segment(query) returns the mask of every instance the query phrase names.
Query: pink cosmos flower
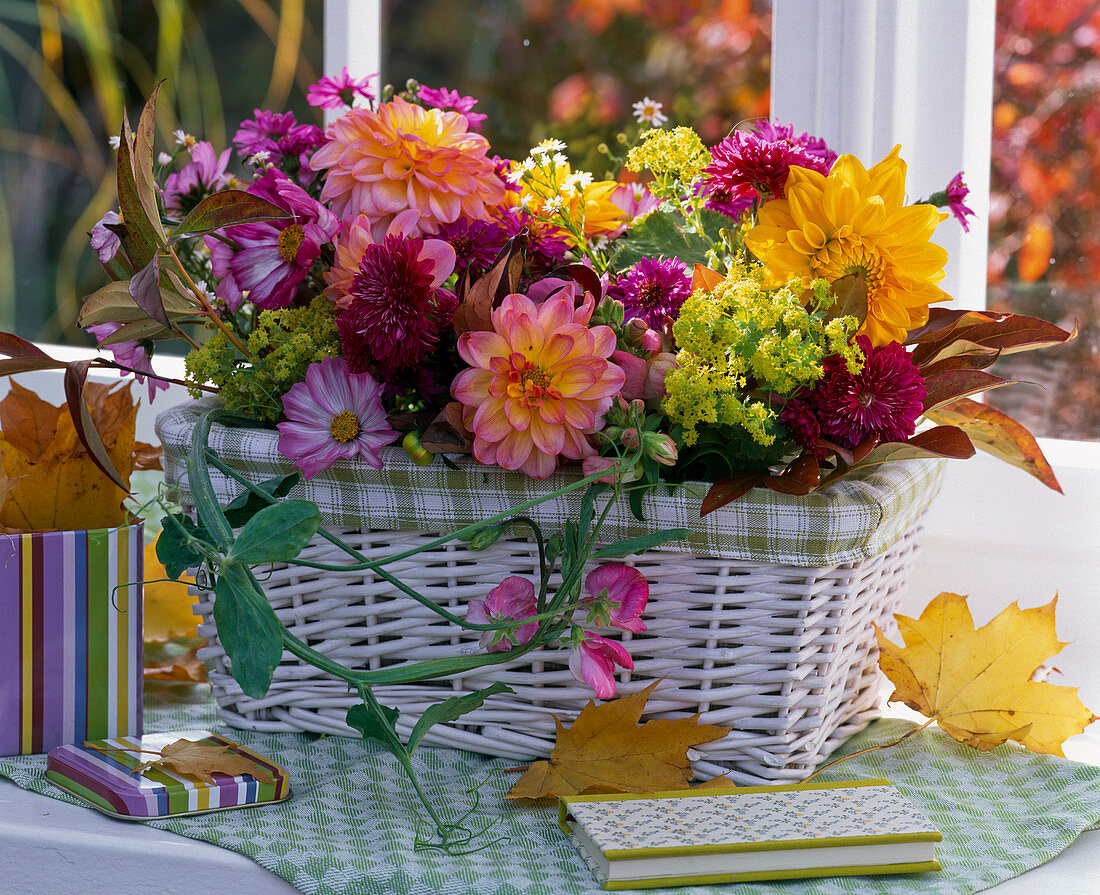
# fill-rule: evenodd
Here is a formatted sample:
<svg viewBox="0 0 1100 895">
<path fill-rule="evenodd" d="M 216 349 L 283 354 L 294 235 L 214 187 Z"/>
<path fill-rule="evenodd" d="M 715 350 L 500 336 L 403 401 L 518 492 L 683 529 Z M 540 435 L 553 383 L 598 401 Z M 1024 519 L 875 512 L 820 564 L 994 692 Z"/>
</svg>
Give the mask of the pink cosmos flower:
<svg viewBox="0 0 1100 895">
<path fill-rule="evenodd" d="M 169 388 L 169 383 L 155 377 L 142 375 L 142 372 L 153 374 L 149 351 L 141 342 L 134 340 L 117 343 L 104 347 L 111 351 L 115 362 L 135 372 L 134 377 L 139 384 L 147 382 L 149 401 L 152 403 L 158 390 L 165 390 Z M 106 323 L 85 327 L 100 342 L 118 330 L 123 325 L 120 323 Z M 122 377 L 132 375 L 126 371 L 119 371 Z"/>
<path fill-rule="evenodd" d="M 352 78 L 345 65 L 336 76 L 324 76 L 316 83 L 310 86 L 307 95 L 307 100 L 310 105 L 328 109 L 340 109 L 353 106 L 357 95 L 372 102 L 375 97 L 369 86 L 372 78 L 377 77 L 377 73 L 361 79 Z"/>
<path fill-rule="evenodd" d="M 478 103 L 477 99 L 467 96 L 461 96 L 458 91 L 443 88 L 437 89 L 421 85 L 416 96 L 427 106 L 445 111 L 452 111 L 460 113 L 466 118 L 468 129 L 475 132 L 480 132 L 482 124 L 488 116 L 484 114 L 471 112 L 472 108 Z"/>
<path fill-rule="evenodd" d="M 337 218 L 278 169 L 269 169 L 267 173 L 249 186 L 248 191 L 272 202 L 290 213 L 290 218 L 226 228 L 225 235 L 236 244 L 236 248 L 212 236 L 204 237 L 210 251 L 213 274 L 219 279 L 216 293 L 234 311 L 239 308 L 246 293 L 250 301 L 264 309 L 284 308 L 289 306 L 325 243 L 332 241 L 341 226 Z"/>
<path fill-rule="evenodd" d="M 294 385 L 281 397 L 286 420 L 277 424 L 279 432 L 278 448 L 281 453 L 297 465 L 307 479 L 328 468 L 338 459 L 360 458 L 375 469 L 383 468 L 379 451 L 399 434 L 390 428 L 381 400 L 381 390 L 374 378 L 366 373 L 350 373 L 343 358 L 331 357 L 309 366 L 304 381 Z"/>
<path fill-rule="evenodd" d="M 604 564 L 588 574 L 584 587 L 593 600 L 584 600 L 585 603 L 597 603 L 603 599 L 608 610 L 609 625 L 636 633 L 644 632 L 648 628 L 640 617 L 647 604 L 649 596 L 648 582 L 638 569 L 621 564 Z"/>
<path fill-rule="evenodd" d="M 484 601 L 478 600 L 471 601 L 465 617 L 467 621 L 478 624 L 509 622 L 519 622 L 538 613 L 534 587 L 531 582 L 518 576 L 508 576 L 496 587 L 491 590 Z M 480 640 L 480 646 L 490 652 L 506 651 L 514 647 L 510 636 L 501 636 L 499 631 L 483 631 Z M 528 643 L 537 631 L 540 623 L 533 621 L 518 626 L 512 633 L 518 644 Z"/>
<path fill-rule="evenodd" d="M 582 640 L 571 652 L 569 660 L 570 671 L 575 679 L 592 687 L 598 699 L 610 699 L 615 695 L 616 685 L 614 670 L 616 665 L 632 671 L 635 666 L 630 655 L 621 644 L 590 632 L 584 632 Z"/>
<path fill-rule="evenodd" d="M 89 235 L 89 243 L 91 248 L 96 251 L 99 261 L 103 264 L 109 263 L 114 257 L 121 245 L 120 237 L 115 233 L 107 228 L 107 224 L 120 224 L 120 216 L 115 211 L 108 211 L 93 227 Z"/>
<path fill-rule="evenodd" d="M 549 478 L 560 456 L 578 460 L 595 453 L 583 433 L 603 427 L 603 416 L 626 379 L 622 369 L 608 360 L 615 347 L 615 334 L 607 325 L 588 326 L 594 307 L 594 298 L 587 292 L 579 308 L 576 302 L 577 288 L 571 283 L 537 306 L 526 295 L 509 294 L 492 314 L 493 330 L 463 332 L 458 341 L 458 352 L 471 367 L 458 374 L 452 386 L 453 395 L 463 404 L 463 421 L 474 434 L 473 454 L 479 462 L 521 471 L 535 479 Z"/>
<path fill-rule="evenodd" d="M 227 171 L 231 151 L 228 147 L 218 156 L 210 142 L 200 141 L 190 150 L 191 160 L 178 171 L 167 176 L 163 192 L 166 208 L 185 215 L 208 195 L 222 188 L 228 180 Z"/>
<path fill-rule="evenodd" d="M 843 358 L 833 354 L 825 359 L 823 376 L 809 396 L 823 436 L 846 448 L 853 448 L 872 435 L 878 435 L 882 441 L 903 441 L 913 434 L 916 422 L 922 413 L 926 390 L 924 381 L 905 348 L 895 341 L 874 348 L 866 335 L 855 338 L 866 359 L 862 371 L 851 375 Z"/>
</svg>

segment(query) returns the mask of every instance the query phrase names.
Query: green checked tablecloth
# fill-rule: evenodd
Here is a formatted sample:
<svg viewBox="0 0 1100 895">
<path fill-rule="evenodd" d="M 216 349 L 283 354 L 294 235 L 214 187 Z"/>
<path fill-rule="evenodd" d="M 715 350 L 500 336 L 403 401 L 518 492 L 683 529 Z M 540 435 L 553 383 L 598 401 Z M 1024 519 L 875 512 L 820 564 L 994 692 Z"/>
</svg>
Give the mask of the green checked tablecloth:
<svg viewBox="0 0 1100 895">
<path fill-rule="evenodd" d="M 222 728 L 221 732 L 284 764 L 292 779 L 292 798 L 276 805 L 153 822 L 153 826 L 240 852 L 310 895 L 437 895 L 551 895 L 599 891 L 586 864 L 557 827 L 554 807 L 509 803 L 502 798 L 516 775 L 501 770 L 513 763 L 455 750 L 420 748 L 415 761 L 434 800 L 460 813 L 475 809 L 492 825 L 485 841 L 498 840 L 492 847 L 461 857 L 414 849 L 416 798 L 393 758 L 350 739 L 293 734 L 263 734 Z M 663 889 L 677 895 L 819 895 L 907 893 L 969 893 L 979 891 L 1047 861 L 1100 819 L 1100 769 L 1007 746 L 980 754 L 931 729 L 889 750 L 858 757 L 822 776 L 823 780 L 887 777 L 926 813 L 945 836 L 936 850 L 944 872 L 911 876 L 853 877 Z M 203 727 L 218 730 L 211 702 L 164 704 L 147 711 L 147 728 L 153 731 Z M 44 780 L 45 756 L 0 758 L 0 771 L 20 786 L 67 801 L 77 801 Z M 843 752 L 893 740 L 913 724 L 881 719 L 845 745 Z"/>
<path fill-rule="evenodd" d="M 943 460 L 907 460 L 892 462 L 851 475 L 811 495 L 793 496 L 758 488 L 701 520 L 698 507 L 708 487 L 701 483 L 683 483 L 672 493 L 659 487 L 645 497 L 645 524 L 637 520 L 623 502 L 612 510 L 603 528 L 608 542 L 641 536 L 656 529 L 686 528 L 689 536 L 663 549 L 749 561 L 782 563 L 802 567 L 823 567 L 867 559 L 883 553 L 906 533 L 938 492 Z M 315 502 L 327 524 L 354 528 L 447 533 L 505 511 L 577 480 L 574 474 L 559 472 L 543 481 L 457 457 L 455 470 L 438 461 L 425 468 L 415 465 L 401 449 L 388 450 L 383 471 L 344 460 L 296 487 L 289 496 Z M 276 430 L 231 428 L 213 425 L 208 444 L 225 463 L 255 483 L 291 472 L 291 466 L 279 451 Z M 157 433 L 165 449 L 165 474 L 169 484 L 178 486 L 184 503 L 191 503 L 185 468 L 193 431 L 202 413 L 216 404 L 207 399 L 170 409 L 157 418 Z M 560 530 L 567 519 L 576 519 L 582 493 L 579 489 L 558 500 L 542 503 L 527 512 L 548 534 Z M 242 491 L 242 486 L 212 469 L 212 483 L 222 505 Z"/>
</svg>

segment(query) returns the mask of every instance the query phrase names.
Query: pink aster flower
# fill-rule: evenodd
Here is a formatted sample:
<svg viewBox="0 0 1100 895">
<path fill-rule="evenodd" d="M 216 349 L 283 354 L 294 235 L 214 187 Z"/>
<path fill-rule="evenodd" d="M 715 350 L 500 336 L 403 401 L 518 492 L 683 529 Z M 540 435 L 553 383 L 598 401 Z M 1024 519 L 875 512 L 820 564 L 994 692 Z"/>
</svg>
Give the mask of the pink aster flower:
<svg viewBox="0 0 1100 895">
<path fill-rule="evenodd" d="M 336 76 L 324 76 L 316 83 L 310 86 L 307 95 L 307 100 L 310 105 L 328 109 L 340 109 L 354 106 L 356 96 L 372 101 L 376 98 L 370 88 L 370 80 L 378 74 L 355 80 L 349 73 L 346 65 Z"/>
<path fill-rule="evenodd" d="M 518 576 L 508 576 L 496 587 L 491 590 L 484 601 L 478 600 L 471 601 L 465 617 L 467 621 L 478 624 L 501 623 L 509 622 L 518 623 L 538 613 L 534 587 L 531 582 Z M 480 640 L 480 646 L 490 652 L 506 651 L 512 648 L 513 644 L 511 637 L 498 631 L 483 631 Z M 520 624 L 510 633 L 518 644 L 527 643 L 536 634 L 539 624 L 536 620 L 524 624 Z"/>
<path fill-rule="evenodd" d="M 783 196 L 784 188 L 791 165 L 827 173 L 830 167 L 827 162 L 804 147 L 781 140 L 772 142 L 755 132 L 736 131 L 712 149 L 712 162 L 703 170 L 702 193 L 719 199 L 717 210 L 727 214 L 731 211 L 739 213 L 757 201 Z"/>
<path fill-rule="evenodd" d="M 382 469 L 381 448 L 393 441 L 398 433 L 391 429 L 381 402 L 381 390 L 374 378 L 366 373 L 350 373 L 344 359 L 331 357 L 309 366 L 304 381 L 295 384 L 281 397 L 286 420 L 277 424 L 279 432 L 278 449 L 286 457 L 295 462 L 307 479 L 328 468 L 337 460 L 360 458 L 375 469 Z"/>
<path fill-rule="evenodd" d="M 632 671 L 635 666 L 630 655 L 621 644 L 590 632 L 584 632 L 582 640 L 571 652 L 569 662 L 570 671 L 575 679 L 592 687 L 598 699 L 610 699 L 615 695 L 616 685 L 614 670 L 616 665 Z"/>
<path fill-rule="evenodd" d="M 467 96 L 461 96 L 458 91 L 443 88 L 437 89 L 420 86 L 417 96 L 428 107 L 439 109 L 443 111 L 452 111 L 460 113 L 465 117 L 469 131 L 480 132 L 482 124 L 488 116 L 484 114 L 472 112 L 473 107 L 478 103 L 477 99 Z"/>
<path fill-rule="evenodd" d="M 638 569 L 621 564 L 605 564 L 590 572 L 586 578 L 584 587 L 593 600 L 583 600 L 584 603 L 596 603 L 595 615 L 607 614 L 608 623 L 612 626 L 638 633 L 645 631 L 647 627 L 640 617 L 647 604 L 649 596 L 648 582 Z"/>
<path fill-rule="evenodd" d="M 357 373 L 375 366 L 386 379 L 420 364 L 435 347 L 441 332 L 449 326 L 457 301 L 453 293 L 441 287 L 454 266 L 454 252 L 446 242 L 402 234 L 399 218 L 381 243 L 374 242 L 364 216 L 350 227 L 340 247 L 327 294 L 334 295 L 341 311 L 336 320 L 344 354 L 351 369 Z"/>
<path fill-rule="evenodd" d="M 105 225 L 109 224 L 114 225 L 120 223 L 120 216 L 115 211 L 108 211 L 93 227 L 89 235 L 89 245 L 95 251 L 101 264 L 108 264 L 114 257 L 121 245 L 120 237 Z"/>
<path fill-rule="evenodd" d="M 525 295 L 510 294 L 492 314 L 493 331 L 467 331 L 458 338 L 458 353 L 472 367 L 459 373 L 452 386 L 453 395 L 462 403 L 464 424 L 474 433 L 473 455 L 479 462 L 521 471 L 535 479 L 545 479 L 555 470 L 559 456 L 578 460 L 595 453 L 584 434 L 603 427 L 603 416 L 626 379 L 621 368 L 608 360 L 615 347 L 615 334 L 608 326 L 588 326 L 594 307 L 594 298 L 587 292 L 579 308 L 576 301 L 578 289 L 570 283 L 538 306 Z"/>
<path fill-rule="evenodd" d="M 964 204 L 970 190 L 963 181 L 963 172 L 959 171 L 952 179 L 947 186 L 945 193 L 950 212 L 959 222 L 965 232 L 969 232 L 969 225 L 967 218 L 975 215 L 974 211 Z"/>
<path fill-rule="evenodd" d="M 178 171 L 167 176 L 163 192 L 166 208 L 185 215 L 205 197 L 225 186 L 228 179 L 227 170 L 231 152 L 228 147 L 218 156 L 210 142 L 200 141 L 190 150 L 191 160 Z"/>
<path fill-rule="evenodd" d="M 677 259 L 660 256 L 643 258 L 618 278 L 609 293 L 624 304 L 624 319 L 639 318 L 652 328 L 658 330 L 677 318 L 682 305 L 691 293 L 691 276 L 686 265 Z"/>
<path fill-rule="evenodd" d="M 115 361 L 133 372 L 135 381 L 141 384 L 147 382 L 149 401 L 152 403 L 158 390 L 167 390 L 170 384 L 153 376 L 146 377 L 143 373 L 153 374 L 153 370 L 148 348 L 139 341 L 131 340 L 102 347 L 111 351 Z M 120 323 L 106 323 L 85 327 L 99 342 L 118 330 L 123 325 Z M 123 378 L 132 374 L 124 370 L 119 373 Z"/>
<path fill-rule="evenodd" d="M 914 433 L 916 422 L 922 413 L 926 390 L 923 378 L 903 346 L 895 341 L 874 348 L 866 335 L 855 339 L 865 358 L 864 368 L 857 374 L 850 373 L 844 360 L 838 354 L 827 357 L 824 362 L 825 373 L 808 397 L 820 425 L 822 436 L 844 447 L 853 448 L 870 436 L 877 435 L 883 441 L 904 441 Z"/>
<path fill-rule="evenodd" d="M 284 308 L 291 304 L 301 283 L 320 254 L 321 246 L 333 240 L 340 226 L 337 218 L 279 170 L 272 169 L 249 186 L 248 192 L 261 196 L 290 213 L 290 218 L 228 227 L 225 236 L 236 244 L 236 248 L 212 236 L 204 237 L 210 251 L 213 274 L 220 279 L 215 293 L 234 311 L 239 308 L 246 293 L 249 300 L 263 309 Z"/>
</svg>

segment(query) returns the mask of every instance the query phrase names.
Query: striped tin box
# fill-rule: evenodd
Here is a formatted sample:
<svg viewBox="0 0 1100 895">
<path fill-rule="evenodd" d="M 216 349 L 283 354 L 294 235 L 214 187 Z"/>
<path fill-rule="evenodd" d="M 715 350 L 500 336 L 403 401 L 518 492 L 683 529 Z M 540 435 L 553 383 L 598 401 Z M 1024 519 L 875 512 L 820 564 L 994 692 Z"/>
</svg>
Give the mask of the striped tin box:
<svg viewBox="0 0 1100 895">
<path fill-rule="evenodd" d="M 139 737 L 130 736 L 55 747 L 49 754 L 46 776 L 57 786 L 83 799 L 102 811 L 116 817 L 135 820 L 202 813 L 280 801 L 288 797 L 290 792 L 289 778 L 283 767 L 241 745 L 205 730 L 187 730 Z M 229 747 L 229 751 L 248 758 L 271 772 L 275 782 L 266 784 L 247 774 L 235 776 L 213 773 L 216 783 L 203 783 L 159 768 L 148 768 L 139 775 L 133 771 L 152 757 L 149 752 L 157 752 L 179 739 L 185 739 Z"/>
<path fill-rule="evenodd" d="M 57 745 L 142 732 L 143 662 L 142 618 L 143 524 L 139 521 L 119 528 L 18 534 L 0 537 L 0 755 L 43 753 Z"/>
</svg>

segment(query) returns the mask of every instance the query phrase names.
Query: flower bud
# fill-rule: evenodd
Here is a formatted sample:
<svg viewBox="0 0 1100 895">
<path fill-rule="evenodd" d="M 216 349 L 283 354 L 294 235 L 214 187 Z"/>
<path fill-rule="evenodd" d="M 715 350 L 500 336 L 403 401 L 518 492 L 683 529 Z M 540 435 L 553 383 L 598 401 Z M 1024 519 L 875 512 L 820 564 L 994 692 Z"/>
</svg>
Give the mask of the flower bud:
<svg viewBox="0 0 1100 895">
<path fill-rule="evenodd" d="M 637 428 L 629 428 L 624 431 L 622 435 L 622 444 L 629 449 L 636 449 L 641 441 Z"/>
<path fill-rule="evenodd" d="M 421 466 L 426 466 L 431 464 L 433 456 L 421 443 L 416 432 L 409 432 L 404 437 L 402 441 L 402 447 L 415 464 Z"/>
<path fill-rule="evenodd" d="M 484 550 L 491 546 L 500 538 L 504 531 L 504 525 L 498 524 L 480 530 L 471 537 L 466 539 L 468 549 L 476 551 Z"/>
<path fill-rule="evenodd" d="M 662 346 L 662 340 L 660 334 L 651 329 L 647 329 L 642 336 L 640 343 L 642 347 L 648 351 L 653 352 L 659 351 Z"/>
<path fill-rule="evenodd" d="M 676 444 L 669 435 L 655 432 L 650 432 L 645 434 L 643 439 L 645 455 L 666 466 L 673 466 L 678 461 L 678 450 Z"/>
</svg>

